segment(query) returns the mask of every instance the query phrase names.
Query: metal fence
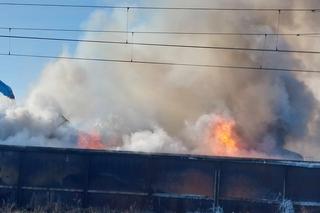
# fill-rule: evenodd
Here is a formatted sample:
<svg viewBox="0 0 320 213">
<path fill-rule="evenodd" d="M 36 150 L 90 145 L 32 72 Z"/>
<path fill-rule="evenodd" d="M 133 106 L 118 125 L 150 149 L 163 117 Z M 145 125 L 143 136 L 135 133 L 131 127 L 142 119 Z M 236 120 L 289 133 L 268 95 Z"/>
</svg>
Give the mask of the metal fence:
<svg viewBox="0 0 320 213">
<path fill-rule="evenodd" d="M 154 212 L 186 212 L 190 211 L 213 212 L 214 207 L 222 207 L 225 212 L 278 212 L 282 204 L 288 202 L 298 212 L 320 212 L 320 164 L 315 162 L 281 161 L 275 160 L 223 158 L 192 156 L 178 156 L 171 155 L 118 152 L 91 151 L 67 149 L 24 147 L 0 146 L 0 200 L 4 203 L 14 203 L 20 207 L 31 208 L 57 203 L 68 208 L 79 207 L 83 208 L 92 207 L 104 207 L 120 210 L 130 209 L 148 210 Z"/>
</svg>

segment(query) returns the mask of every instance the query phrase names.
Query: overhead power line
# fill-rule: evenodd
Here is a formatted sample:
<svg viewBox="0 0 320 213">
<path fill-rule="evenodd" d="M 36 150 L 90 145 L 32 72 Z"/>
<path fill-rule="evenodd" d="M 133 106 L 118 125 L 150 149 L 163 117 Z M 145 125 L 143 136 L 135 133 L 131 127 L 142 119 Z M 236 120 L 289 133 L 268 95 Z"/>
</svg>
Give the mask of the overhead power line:
<svg viewBox="0 0 320 213">
<path fill-rule="evenodd" d="M 209 68 L 230 69 L 234 70 L 259 71 L 282 72 L 288 72 L 307 73 L 311 73 L 320 74 L 320 70 L 295 69 L 282 68 L 264 67 L 244 66 L 222 65 L 195 64 L 189 63 L 162 62 L 153 61 L 135 60 L 108 59 L 106 58 L 94 58 L 78 57 L 56 56 L 41 55 L 31 54 L 19 54 L 13 53 L 9 54 L 0 53 L 0 56 L 9 56 L 22 57 L 39 58 L 54 59 L 75 60 L 84 61 L 107 62 L 120 63 L 141 64 L 158 65 L 169 66 L 173 66 L 194 67 Z"/>
<path fill-rule="evenodd" d="M 84 29 L 80 29 L 58 28 L 45 28 L 23 27 L 0 27 L 0 30 L 4 30 L 31 31 L 38 31 L 61 32 L 78 32 L 101 33 L 110 33 L 133 34 L 152 34 L 175 35 L 206 35 L 237 36 L 302 36 L 320 36 L 320 32 L 297 33 L 261 33 L 251 32 L 247 33 L 237 32 L 189 32 L 167 31 L 137 31 L 115 30 L 104 30 Z"/>
<path fill-rule="evenodd" d="M 82 39 L 63 38 L 53 37 L 44 37 L 24 36 L 4 35 L 0 35 L 0 38 L 9 38 L 11 43 L 11 39 L 21 39 L 38 40 L 55 41 L 78 42 L 96 43 L 105 44 L 112 44 L 129 45 L 146 46 L 161 47 L 182 48 L 205 49 L 219 50 L 240 51 L 266 52 L 288 53 L 311 54 L 320 54 L 320 51 L 298 50 L 281 49 L 277 48 L 277 49 L 254 48 L 237 47 L 217 46 L 212 46 L 190 45 L 173 44 L 157 43 L 145 43 L 139 42 L 117 41 L 98 40 Z"/>
<path fill-rule="evenodd" d="M 112 9 L 127 9 L 152 10 L 187 10 L 210 11 L 268 11 L 272 12 L 282 10 L 280 11 L 295 12 L 319 12 L 320 8 L 226 8 L 204 7 L 167 7 L 145 6 L 134 6 L 126 5 L 128 6 L 106 5 L 94 5 L 64 4 L 60 4 L 38 3 L 25 3 L 5 2 L 0 2 L 0 6 L 19 6 L 42 7 L 54 7 L 77 8 L 89 8 Z"/>
</svg>

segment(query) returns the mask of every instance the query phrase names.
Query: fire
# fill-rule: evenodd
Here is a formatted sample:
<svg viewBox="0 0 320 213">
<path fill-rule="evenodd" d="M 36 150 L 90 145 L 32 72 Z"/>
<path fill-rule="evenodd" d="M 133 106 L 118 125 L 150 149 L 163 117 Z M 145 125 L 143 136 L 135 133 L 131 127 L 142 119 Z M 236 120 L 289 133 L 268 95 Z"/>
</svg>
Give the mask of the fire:
<svg viewBox="0 0 320 213">
<path fill-rule="evenodd" d="M 84 149 L 106 149 L 106 145 L 104 143 L 103 145 L 102 139 L 99 133 L 95 131 L 94 132 L 90 134 L 86 133 L 80 132 L 78 138 L 78 147 Z"/>
<path fill-rule="evenodd" d="M 236 124 L 235 120 L 230 119 L 220 118 L 211 123 L 209 127 L 205 140 L 206 143 L 209 144 L 210 150 L 214 155 L 227 156 L 237 156 L 239 152 L 240 138 L 236 132 L 235 130 Z"/>
</svg>

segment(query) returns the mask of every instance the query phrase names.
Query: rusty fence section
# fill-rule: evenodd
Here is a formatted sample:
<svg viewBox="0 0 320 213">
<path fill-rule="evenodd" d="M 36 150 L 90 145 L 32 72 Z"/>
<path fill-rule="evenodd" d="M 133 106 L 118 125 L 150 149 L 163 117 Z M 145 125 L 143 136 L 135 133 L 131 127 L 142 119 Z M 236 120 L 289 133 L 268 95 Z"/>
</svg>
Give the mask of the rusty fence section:
<svg viewBox="0 0 320 213">
<path fill-rule="evenodd" d="M 83 150 L 47 148 L 0 146 L 0 201 L 4 204 L 13 203 L 24 208 L 33 208 L 57 203 L 68 208 L 105 207 L 111 209 L 130 209 L 147 210 L 153 212 L 190 212 L 194 211 L 203 212 L 214 212 L 214 208 L 221 207 L 226 212 L 279 212 L 281 208 L 294 208 L 296 212 L 320 212 L 320 164 L 316 162 L 307 162 L 252 159 L 222 158 L 191 156 L 132 153 L 122 152 L 87 151 Z"/>
</svg>

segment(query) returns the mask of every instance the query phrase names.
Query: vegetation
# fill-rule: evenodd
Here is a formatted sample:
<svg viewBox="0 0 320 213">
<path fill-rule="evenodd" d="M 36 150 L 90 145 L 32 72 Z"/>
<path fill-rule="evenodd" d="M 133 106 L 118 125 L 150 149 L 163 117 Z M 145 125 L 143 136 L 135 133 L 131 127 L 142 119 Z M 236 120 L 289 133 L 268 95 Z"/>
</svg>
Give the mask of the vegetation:
<svg viewBox="0 0 320 213">
<path fill-rule="evenodd" d="M 86 209 L 78 208 L 64 207 L 58 204 L 48 205 L 44 207 L 29 208 L 25 209 L 20 209 L 15 206 L 15 205 L 10 204 L 8 205 L 2 205 L 2 207 L 0 207 L 0 212 L 3 213 L 63 213 L 61 212 L 70 213 L 140 213 L 142 212 L 147 213 L 151 213 L 151 211 L 145 211 L 137 210 L 133 208 L 131 208 L 127 210 L 112 210 L 109 208 L 90 208 Z"/>
</svg>

